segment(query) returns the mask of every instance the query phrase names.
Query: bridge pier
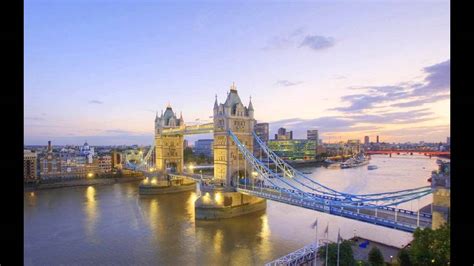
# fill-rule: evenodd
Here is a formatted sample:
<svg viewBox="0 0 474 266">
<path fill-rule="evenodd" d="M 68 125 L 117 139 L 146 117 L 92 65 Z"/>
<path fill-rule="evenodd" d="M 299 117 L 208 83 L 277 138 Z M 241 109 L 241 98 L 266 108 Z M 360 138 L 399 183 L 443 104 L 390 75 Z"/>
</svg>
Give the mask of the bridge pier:
<svg viewBox="0 0 474 266">
<path fill-rule="evenodd" d="M 243 194 L 238 192 L 235 192 L 233 188 L 227 187 L 214 187 L 206 188 L 206 186 L 201 186 L 201 196 L 196 199 L 195 204 L 195 219 L 202 220 L 212 220 L 230 218 L 256 212 L 266 210 L 266 200 L 261 198 Z"/>
<path fill-rule="evenodd" d="M 139 184 L 139 195 L 150 195 L 165 194 L 182 192 L 195 190 L 196 186 L 194 181 L 186 177 L 176 177 L 172 178 L 166 174 L 159 174 L 156 176 L 147 177 Z"/>
</svg>

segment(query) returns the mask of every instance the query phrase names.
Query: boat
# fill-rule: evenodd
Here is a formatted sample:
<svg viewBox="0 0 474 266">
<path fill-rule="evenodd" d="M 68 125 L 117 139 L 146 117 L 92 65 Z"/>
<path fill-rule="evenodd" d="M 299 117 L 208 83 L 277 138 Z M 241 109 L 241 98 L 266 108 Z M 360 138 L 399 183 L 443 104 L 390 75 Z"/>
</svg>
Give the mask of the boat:
<svg viewBox="0 0 474 266">
<path fill-rule="evenodd" d="M 363 155 L 364 154 L 360 154 L 356 156 L 345 161 L 346 162 L 341 163 L 340 167 L 343 169 L 347 168 L 351 168 L 365 165 L 369 164 L 370 159 Z"/>
<path fill-rule="evenodd" d="M 306 174 L 312 174 L 312 172 L 308 171 L 304 171 L 301 173 Z"/>
<path fill-rule="evenodd" d="M 368 165 L 367 169 L 370 170 L 374 170 L 379 168 L 375 165 Z"/>
</svg>

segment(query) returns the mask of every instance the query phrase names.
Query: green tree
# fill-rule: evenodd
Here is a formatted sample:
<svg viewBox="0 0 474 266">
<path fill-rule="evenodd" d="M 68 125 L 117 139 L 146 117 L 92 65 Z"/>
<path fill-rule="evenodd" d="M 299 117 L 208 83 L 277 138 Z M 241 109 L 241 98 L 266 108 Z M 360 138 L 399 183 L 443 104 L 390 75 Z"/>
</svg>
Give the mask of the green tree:
<svg viewBox="0 0 474 266">
<path fill-rule="evenodd" d="M 419 229 L 419 228 L 413 233 L 414 238 L 409 249 L 410 259 L 413 265 L 447 265 L 450 260 L 450 224 L 446 224 L 436 230 L 432 230 L 431 228 Z"/>
<path fill-rule="evenodd" d="M 400 264 L 400 266 L 412 266 L 412 264 L 410 258 L 409 251 L 406 249 L 402 249 L 398 254 L 398 260 Z"/>
<path fill-rule="evenodd" d="M 350 241 L 345 240 L 341 242 L 340 247 L 340 266 L 352 266 L 356 265 L 356 262 L 353 256 L 353 253 Z M 337 264 L 337 243 L 330 243 L 328 247 L 328 266 L 336 266 Z M 326 247 L 324 246 L 319 249 L 318 253 L 318 257 L 322 259 L 321 260 L 325 261 L 326 253 Z"/>
<path fill-rule="evenodd" d="M 374 246 L 370 251 L 368 255 L 368 260 L 372 266 L 381 266 L 385 265 L 384 258 L 381 252 L 378 248 Z"/>
</svg>

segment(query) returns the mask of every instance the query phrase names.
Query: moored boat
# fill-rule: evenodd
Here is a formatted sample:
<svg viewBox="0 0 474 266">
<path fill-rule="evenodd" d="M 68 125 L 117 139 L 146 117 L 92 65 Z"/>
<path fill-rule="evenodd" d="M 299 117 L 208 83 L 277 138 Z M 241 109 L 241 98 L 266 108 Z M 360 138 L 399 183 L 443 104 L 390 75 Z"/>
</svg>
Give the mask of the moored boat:
<svg viewBox="0 0 474 266">
<path fill-rule="evenodd" d="M 375 165 L 368 165 L 367 169 L 368 167 L 368 170 L 374 170 L 379 168 Z"/>
</svg>

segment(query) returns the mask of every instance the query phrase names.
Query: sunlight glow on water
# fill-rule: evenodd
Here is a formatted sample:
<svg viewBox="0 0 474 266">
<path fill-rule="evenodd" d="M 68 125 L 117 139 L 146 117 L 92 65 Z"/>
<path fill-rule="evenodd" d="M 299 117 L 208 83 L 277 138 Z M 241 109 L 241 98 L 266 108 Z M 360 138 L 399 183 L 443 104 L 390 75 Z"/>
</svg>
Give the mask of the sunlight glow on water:
<svg viewBox="0 0 474 266">
<path fill-rule="evenodd" d="M 314 241 L 316 232 L 310 226 L 317 217 L 319 225 L 319 238 L 323 237 L 324 228 L 329 224 L 329 238 L 335 241 L 339 227 L 343 238 L 350 238 L 356 235 L 397 246 L 405 245 L 411 238 L 411 234 L 271 201 L 267 201 L 267 210 L 249 215 L 217 221 L 194 221 L 194 202 L 197 197 L 195 192 L 153 196 L 138 196 L 138 182 L 111 185 L 69 188 L 25 192 L 24 214 L 25 220 L 25 265 L 99 264 L 128 265 L 132 264 L 189 265 L 261 265 Z M 436 159 L 423 156 L 380 156 L 372 156 L 371 164 L 375 164 L 380 168 L 370 171 L 365 166 L 349 169 L 306 168 L 312 178 L 334 189 L 354 193 L 367 193 L 382 192 L 427 186 L 431 171 L 437 169 Z M 419 206 L 423 207 L 431 201 L 431 195 L 420 200 Z M 418 209 L 418 203 L 407 203 L 402 207 L 414 210 Z"/>
</svg>

